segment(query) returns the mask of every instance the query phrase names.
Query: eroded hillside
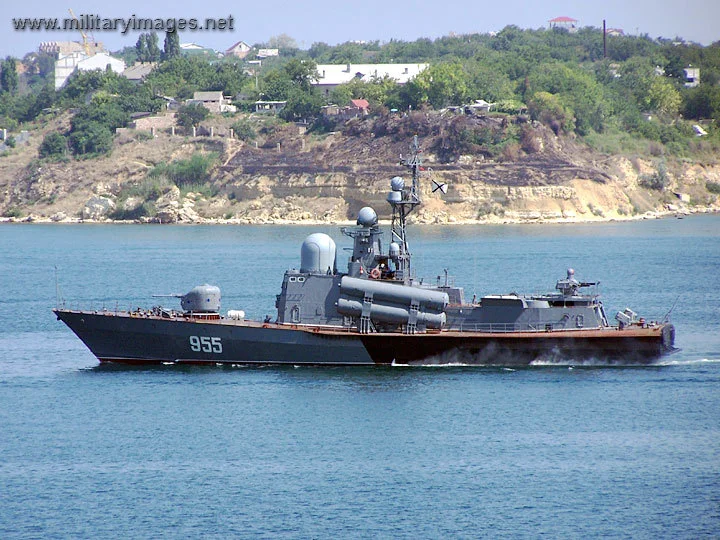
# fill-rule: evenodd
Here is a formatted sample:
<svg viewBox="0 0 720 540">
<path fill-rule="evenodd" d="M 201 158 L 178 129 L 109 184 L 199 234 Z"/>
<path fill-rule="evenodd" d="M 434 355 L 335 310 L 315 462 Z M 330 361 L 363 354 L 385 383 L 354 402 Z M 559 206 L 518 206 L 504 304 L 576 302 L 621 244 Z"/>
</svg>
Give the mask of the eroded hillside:
<svg viewBox="0 0 720 540">
<path fill-rule="evenodd" d="M 413 219 L 422 222 L 498 222 L 513 221 L 630 219 L 670 212 L 715 211 L 719 202 L 712 186 L 720 185 L 720 166 L 711 159 L 700 163 L 660 157 L 646 158 L 595 153 L 572 138 L 556 136 L 550 129 L 521 117 L 465 115 L 417 112 L 407 116 L 393 115 L 349 121 L 340 131 L 323 134 L 306 133 L 302 127 L 256 119 L 258 136 L 249 143 L 230 138 L 222 119 L 212 120 L 213 136 L 188 137 L 159 133 L 154 137 L 130 131 L 117 136 L 111 155 L 90 159 L 53 162 L 36 159 L 43 134 L 68 122 L 62 117 L 31 132 L 29 141 L 0 158 L 0 214 L 14 220 L 51 220 L 56 221 L 124 219 L 167 222 L 227 221 L 237 223 L 303 222 L 341 222 L 352 220 L 360 206 L 372 205 L 382 217 L 388 217 L 387 193 L 390 177 L 407 173 L 397 163 L 416 133 L 420 139 L 427 179 L 422 184 L 424 204 Z M 215 156 L 208 183 L 179 186 L 148 174 L 158 166 L 198 154 Z M 431 179 L 449 184 L 447 194 L 432 191 Z"/>
</svg>

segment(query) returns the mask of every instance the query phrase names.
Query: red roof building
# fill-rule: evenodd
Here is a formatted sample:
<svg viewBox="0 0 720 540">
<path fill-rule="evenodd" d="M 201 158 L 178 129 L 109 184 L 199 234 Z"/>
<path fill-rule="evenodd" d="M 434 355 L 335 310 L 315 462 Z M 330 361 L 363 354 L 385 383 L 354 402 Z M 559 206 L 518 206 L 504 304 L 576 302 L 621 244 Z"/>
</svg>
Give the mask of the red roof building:
<svg viewBox="0 0 720 540">
<path fill-rule="evenodd" d="M 369 103 L 367 100 L 363 99 L 354 99 L 352 100 L 351 101 L 352 105 L 358 109 L 364 112 L 369 108 Z"/>
<path fill-rule="evenodd" d="M 561 16 L 555 18 L 548 21 L 550 28 L 562 28 L 571 31 L 577 28 L 577 24 L 579 21 L 570 17 L 565 16 Z"/>
</svg>

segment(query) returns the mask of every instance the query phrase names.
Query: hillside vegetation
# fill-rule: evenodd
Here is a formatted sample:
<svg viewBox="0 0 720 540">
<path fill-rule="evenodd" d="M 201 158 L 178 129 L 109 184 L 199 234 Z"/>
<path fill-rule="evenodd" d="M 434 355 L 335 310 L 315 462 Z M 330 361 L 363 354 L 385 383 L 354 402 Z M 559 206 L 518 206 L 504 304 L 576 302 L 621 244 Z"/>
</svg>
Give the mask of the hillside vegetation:
<svg viewBox="0 0 720 540">
<path fill-rule="evenodd" d="M 148 36 L 123 52 L 128 58 L 141 53 L 144 59 L 161 61 L 139 86 L 111 72 L 76 73 L 60 91 L 53 91 L 49 59 L 33 52 L 21 60 L 27 71 L 19 78 L 14 71 L 19 60 L 7 58 L 0 67 L 0 124 L 12 135 L 0 149 L 0 214 L 12 218 L 181 220 L 222 219 L 249 222 L 350 219 L 363 200 L 382 206 L 388 177 L 399 172 L 393 165 L 414 134 L 419 134 L 432 173 L 452 186 L 446 196 L 428 193 L 423 221 L 550 219 L 599 219 L 640 216 L 649 211 L 689 211 L 716 207 L 719 185 L 717 157 L 720 153 L 720 42 L 708 47 L 641 36 L 609 36 L 605 59 L 601 31 L 585 27 L 576 33 L 554 30 L 524 30 L 511 26 L 495 35 L 469 35 L 405 42 L 329 45 L 317 42 L 306 51 L 291 47 L 281 48 L 281 58 L 264 60 L 262 71 L 250 77 L 242 61 L 185 58 L 172 51 L 147 50 Z M 178 114 L 178 134 L 131 132 L 115 135 L 137 113 L 162 111 L 169 96 L 186 100 L 197 90 L 217 90 L 234 97 L 240 112 L 207 117 L 206 111 L 184 106 Z M 313 85 L 316 63 L 430 62 L 430 67 L 403 87 L 388 79 L 355 80 L 322 97 Z M 355 97 L 371 102 L 372 116 L 343 122 L 319 114 L 326 102 L 343 104 Z M 248 111 L 257 98 L 288 101 L 279 118 L 258 117 Z M 462 107 L 480 98 L 495 104 L 489 114 L 466 114 Z M 684 67 L 700 67 L 700 85 L 686 88 Z M 215 137 L 191 136 L 192 128 L 213 127 Z M 309 130 L 300 134 L 295 122 L 300 120 Z M 697 137 L 697 125 L 707 134 Z"/>
</svg>

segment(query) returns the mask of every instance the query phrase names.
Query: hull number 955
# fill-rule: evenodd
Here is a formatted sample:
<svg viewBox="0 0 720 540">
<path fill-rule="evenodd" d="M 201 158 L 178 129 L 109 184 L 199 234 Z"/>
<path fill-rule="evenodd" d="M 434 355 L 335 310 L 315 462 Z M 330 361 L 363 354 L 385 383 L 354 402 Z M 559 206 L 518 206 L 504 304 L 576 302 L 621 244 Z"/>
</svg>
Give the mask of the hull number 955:
<svg viewBox="0 0 720 540">
<path fill-rule="evenodd" d="M 216 353 L 222 353 L 222 345 L 220 337 L 196 336 L 189 336 L 190 349 L 195 352 Z"/>
</svg>

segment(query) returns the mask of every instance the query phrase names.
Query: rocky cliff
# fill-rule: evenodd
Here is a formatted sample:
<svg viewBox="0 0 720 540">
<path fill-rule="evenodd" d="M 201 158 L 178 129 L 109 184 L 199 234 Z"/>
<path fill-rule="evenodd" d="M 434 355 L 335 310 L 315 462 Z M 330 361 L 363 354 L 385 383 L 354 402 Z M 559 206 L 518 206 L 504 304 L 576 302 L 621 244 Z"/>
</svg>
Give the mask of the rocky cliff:
<svg viewBox="0 0 720 540">
<path fill-rule="evenodd" d="M 159 133 L 154 137 L 130 131 L 117 136 L 111 155 L 86 160 L 38 161 L 37 149 L 44 133 L 67 124 L 67 117 L 32 131 L 28 141 L 0 158 L 0 213 L 7 220 L 50 221 L 104 220 L 130 216 L 140 221 L 175 222 L 283 223 L 292 222 L 343 222 L 352 220 L 360 206 L 371 205 L 385 218 L 390 207 L 385 203 L 390 177 L 406 172 L 397 164 L 399 156 L 407 153 L 413 134 L 419 135 L 427 177 L 422 187 L 424 204 L 413 219 L 425 223 L 576 221 L 641 218 L 667 213 L 717 211 L 719 197 L 708 186 L 720 186 L 720 166 L 713 160 L 698 162 L 661 157 L 607 155 L 594 152 L 573 138 L 558 137 L 551 130 L 522 118 L 449 116 L 439 114 L 417 113 L 351 121 L 339 131 L 326 134 L 307 134 L 303 128 L 291 124 L 264 126 L 255 140 L 247 143 L 227 137 L 222 125 L 214 129 L 214 137 L 188 137 Z M 196 153 L 217 155 L 209 183 L 192 187 L 148 180 L 148 174 L 156 165 L 190 157 Z M 432 191 L 431 179 L 448 184 L 447 194 Z"/>
</svg>

